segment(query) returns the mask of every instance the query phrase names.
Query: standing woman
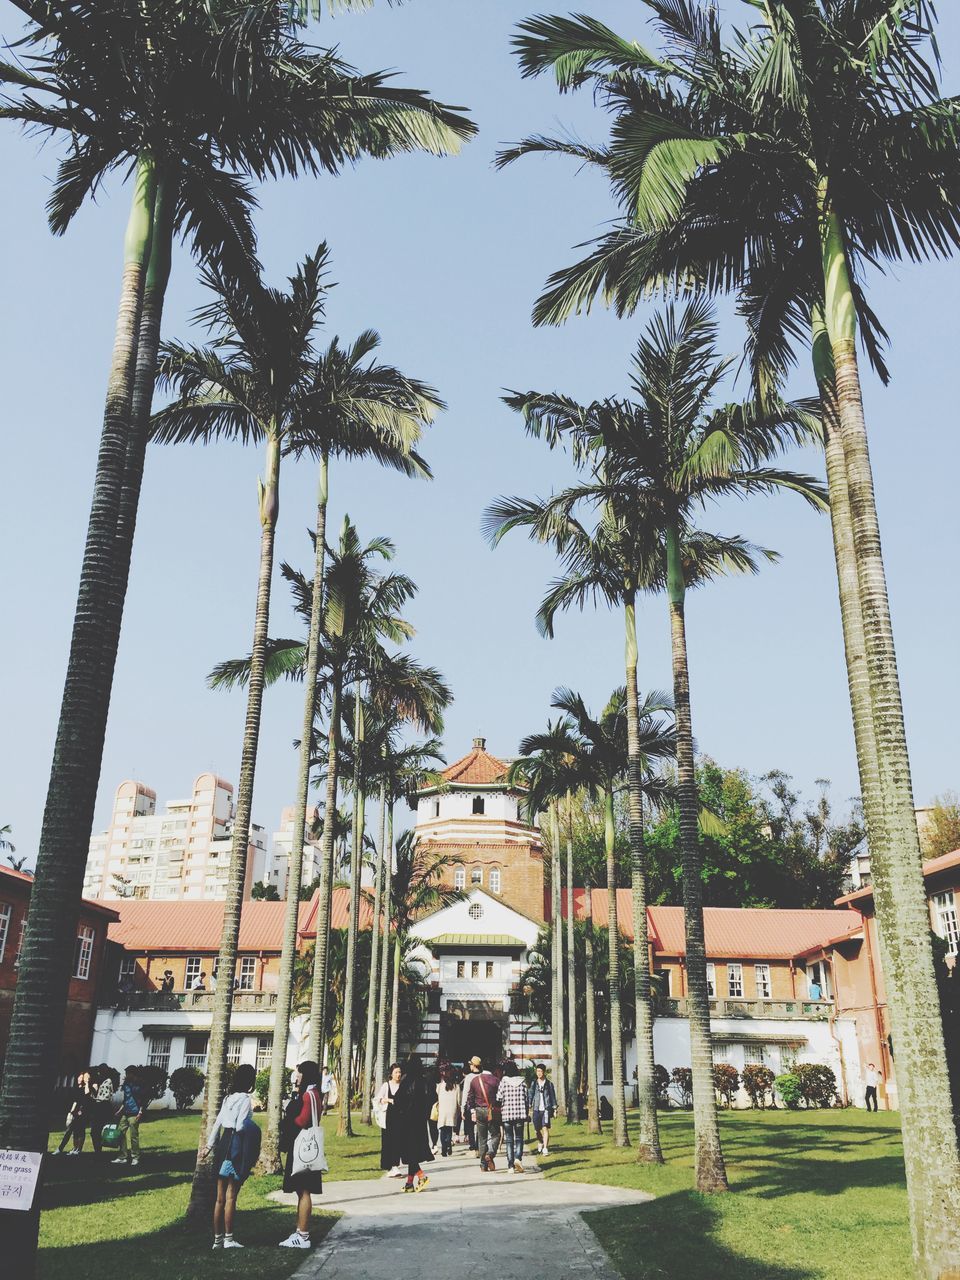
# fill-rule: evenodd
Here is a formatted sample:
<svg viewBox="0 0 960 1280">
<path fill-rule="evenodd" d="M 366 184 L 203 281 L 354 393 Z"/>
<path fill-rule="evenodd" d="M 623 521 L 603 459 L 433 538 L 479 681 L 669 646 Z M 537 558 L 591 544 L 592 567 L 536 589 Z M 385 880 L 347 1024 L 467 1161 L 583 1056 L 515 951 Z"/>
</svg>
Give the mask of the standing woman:
<svg viewBox="0 0 960 1280">
<path fill-rule="evenodd" d="M 452 1155 L 453 1133 L 459 1123 L 461 1104 L 461 1092 L 455 1068 L 448 1063 L 442 1070 L 440 1082 L 436 1085 L 437 1103 L 437 1120 L 439 1132 L 441 1155 L 445 1157 Z"/>
<path fill-rule="evenodd" d="M 396 1177 L 402 1176 L 402 1154 L 399 1137 L 400 1125 L 394 1101 L 401 1084 L 402 1071 L 399 1063 L 393 1063 L 390 1068 L 388 1078 L 380 1087 L 373 1102 L 382 1124 L 380 1169 L 389 1172 L 389 1176 Z"/>
<path fill-rule="evenodd" d="M 428 1131 L 429 1117 L 437 1095 L 425 1079 L 422 1061 L 418 1055 L 411 1054 L 404 1065 L 402 1078 L 393 1103 L 399 1123 L 398 1136 L 402 1160 L 407 1166 L 407 1177 L 403 1192 L 422 1191 L 428 1184 L 428 1179 L 423 1172 L 422 1164 L 433 1160 Z"/>
<path fill-rule="evenodd" d="M 233 1079 L 232 1091 L 225 1100 L 209 1131 L 205 1156 L 215 1152 L 215 1164 L 218 1171 L 217 1194 L 213 1215 L 214 1249 L 243 1247 L 233 1236 L 234 1217 L 237 1197 L 241 1186 L 249 1175 L 259 1155 L 260 1147 L 260 1130 L 253 1120 L 251 1094 L 255 1085 L 256 1071 L 253 1065 L 245 1063 L 238 1066 Z"/>
<path fill-rule="evenodd" d="M 308 1170 L 294 1175 L 292 1171 L 293 1149 L 298 1132 L 312 1125 L 314 1112 L 319 1120 L 322 1113 L 322 1096 L 320 1092 L 320 1069 L 315 1061 L 307 1060 L 297 1065 L 293 1073 L 294 1092 L 286 1107 L 281 1128 L 281 1145 L 286 1154 L 283 1187 L 284 1192 L 296 1192 L 298 1196 L 297 1227 L 288 1238 L 280 1242 L 281 1247 L 307 1249 L 311 1248 L 310 1231 L 313 1194 L 322 1194 L 322 1175 L 320 1171 Z"/>
<path fill-rule="evenodd" d="M 69 1108 L 63 1136 L 54 1154 L 61 1154 L 72 1140 L 72 1146 L 69 1154 L 78 1155 L 81 1151 L 85 1134 L 86 1121 L 84 1111 L 86 1082 L 89 1078 L 88 1073 L 80 1072 L 68 1091 Z"/>
</svg>

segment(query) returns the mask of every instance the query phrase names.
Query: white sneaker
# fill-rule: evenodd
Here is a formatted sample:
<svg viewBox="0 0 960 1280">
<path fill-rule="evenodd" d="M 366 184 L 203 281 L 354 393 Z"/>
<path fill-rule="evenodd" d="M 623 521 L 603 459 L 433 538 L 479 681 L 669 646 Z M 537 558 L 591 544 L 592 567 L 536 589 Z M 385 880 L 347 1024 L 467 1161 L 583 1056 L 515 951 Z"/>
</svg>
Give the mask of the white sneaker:
<svg viewBox="0 0 960 1280">
<path fill-rule="evenodd" d="M 123 1165 L 127 1163 L 126 1158 L 121 1156 L 113 1159 L 110 1163 L 117 1165 Z"/>
<path fill-rule="evenodd" d="M 549 1152 L 548 1148 L 544 1147 L 540 1153 L 541 1154 L 545 1156 L 549 1156 L 550 1152 Z"/>
<path fill-rule="evenodd" d="M 139 1157 L 134 1157 L 131 1161 L 131 1166 L 135 1166 L 139 1165 Z"/>
<path fill-rule="evenodd" d="M 541 1154 L 542 1153 L 544 1149 L 542 1145 L 538 1145 L 536 1149 L 537 1154 Z"/>
<path fill-rule="evenodd" d="M 388 1172 L 387 1176 L 391 1178 L 396 1178 L 403 1177 L 405 1173 L 404 1168 L 397 1166 L 392 1169 Z"/>
<path fill-rule="evenodd" d="M 223 1244 L 224 1249 L 237 1248 L 241 1248 L 245 1247 L 241 1243 L 229 1238 L 225 1238 Z"/>
<path fill-rule="evenodd" d="M 214 1240 L 212 1247 L 214 1250 L 221 1249 L 224 1247 L 223 1237 L 219 1237 Z"/>
<path fill-rule="evenodd" d="M 307 1250 L 311 1249 L 311 1242 L 309 1238 L 301 1235 L 298 1231 L 294 1231 L 288 1238 L 280 1242 L 280 1247 L 297 1248 Z"/>
</svg>

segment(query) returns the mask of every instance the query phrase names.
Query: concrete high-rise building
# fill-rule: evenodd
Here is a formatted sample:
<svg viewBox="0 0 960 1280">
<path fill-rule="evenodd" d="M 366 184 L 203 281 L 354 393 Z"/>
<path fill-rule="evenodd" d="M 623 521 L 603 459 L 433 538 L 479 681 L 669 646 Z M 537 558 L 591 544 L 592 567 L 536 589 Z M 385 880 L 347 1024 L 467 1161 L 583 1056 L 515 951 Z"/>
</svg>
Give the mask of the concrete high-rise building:
<svg viewBox="0 0 960 1280">
<path fill-rule="evenodd" d="M 255 881 L 274 886 L 282 900 L 286 897 L 290 855 L 293 841 L 294 806 L 287 806 L 282 810 L 279 830 L 273 832 L 270 852 L 265 855 L 262 873 L 255 876 Z M 311 885 L 320 873 L 320 851 L 317 846 L 304 842 L 301 885 Z"/>
<path fill-rule="evenodd" d="M 156 813 L 156 793 L 141 782 L 126 780 L 117 788 L 111 820 L 108 830 L 91 838 L 83 889 L 84 896 L 108 900 L 128 897 L 171 900 L 223 899 L 226 895 L 234 813 L 232 785 L 211 773 L 202 773 L 195 781 L 191 798 L 169 802 L 163 814 Z M 268 856 L 264 828 L 251 823 L 246 875 L 245 898 Z"/>
</svg>

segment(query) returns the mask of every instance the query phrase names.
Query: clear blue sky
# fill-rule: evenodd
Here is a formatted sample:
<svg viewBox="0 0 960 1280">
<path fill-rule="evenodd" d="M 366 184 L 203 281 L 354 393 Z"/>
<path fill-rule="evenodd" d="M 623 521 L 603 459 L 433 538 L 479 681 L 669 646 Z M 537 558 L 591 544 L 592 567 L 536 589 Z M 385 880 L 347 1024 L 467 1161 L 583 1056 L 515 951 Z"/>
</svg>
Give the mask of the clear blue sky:
<svg viewBox="0 0 960 1280">
<path fill-rule="evenodd" d="M 330 241 L 337 287 L 330 299 L 328 329 L 348 337 L 367 325 L 382 331 L 382 356 L 438 386 L 450 406 L 426 442 L 436 481 L 416 484 L 367 466 L 335 467 L 331 480 L 333 528 L 347 510 L 364 535 L 391 534 L 398 546 L 396 566 L 417 580 L 415 653 L 445 671 L 457 697 L 447 719 L 447 756 L 455 758 L 482 732 L 493 752 L 513 753 L 521 736 L 544 725 L 555 685 L 572 684 L 597 706 L 622 678 L 620 619 L 602 612 L 561 620 L 554 642 L 538 638 L 532 616 L 554 562 L 517 536 L 492 553 L 478 534 L 481 509 L 498 493 L 545 493 L 569 476 L 564 462 L 529 440 L 499 399 L 502 388 L 560 389 L 583 398 L 625 391 L 629 354 L 644 316 L 624 323 L 601 311 L 556 330 L 533 330 L 529 310 L 543 279 L 614 214 L 603 182 L 557 159 L 530 159 L 499 175 L 490 164 L 499 145 L 564 123 L 596 138 L 605 125 L 586 97 L 560 99 L 548 82 L 521 82 L 509 50 L 510 28 L 537 7 L 526 0 L 413 0 L 313 26 L 310 33 L 361 69 L 398 68 L 401 81 L 470 108 L 481 132 L 458 159 L 367 162 L 341 177 L 265 187 L 258 224 L 267 272 L 279 280 L 322 238 Z M 0 170 L 4 175 L 0 349 L 4 368 L 3 631 L 0 823 L 12 822 L 19 851 L 33 855 L 41 819 L 70 632 L 115 314 L 126 194 L 115 186 L 79 215 L 65 239 L 50 236 L 42 212 L 56 153 L 8 128 L 0 131 Z M 188 793 L 195 775 L 208 768 L 236 781 L 245 696 L 211 693 L 203 680 L 214 662 L 249 649 L 257 557 L 256 451 L 224 447 L 151 451 L 148 463 L 101 781 L 96 827 L 104 826 L 115 786 L 127 776 L 145 780 L 163 801 Z M 960 264 L 909 267 L 871 283 L 871 299 L 891 332 L 893 383 L 887 391 L 868 375 L 866 396 L 918 804 L 959 782 L 954 729 L 960 718 L 955 567 L 960 531 L 955 485 L 960 463 L 954 388 Z M 722 582 L 690 601 L 689 624 L 695 728 L 700 747 L 723 763 L 758 773 L 780 766 L 810 793 L 815 778 L 831 778 L 838 803 L 857 789 L 828 522 L 785 496 L 716 512 L 713 525 L 779 549 L 784 561 L 755 580 Z M 300 691 L 287 687 L 267 694 L 253 817 L 272 831 L 294 791 Z M 278 558 L 306 564 L 315 479 L 306 463 L 289 467 L 283 482 Z M 669 642 L 663 604 L 652 600 L 641 617 L 641 686 L 669 685 Z M 201 294 L 184 251 L 176 259 L 164 331 L 183 338 Z M 948 88 L 960 80 L 960 17 L 944 4 L 941 38 Z M 627 35 L 640 35 L 640 4 L 593 0 L 588 9 Z M 283 586 L 277 582 L 272 632 L 296 635 Z M 20 30 L 13 6 L 0 3 L 0 32 L 9 40 Z M 737 322 L 724 320 L 722 341 L 733 352 L 742 341 Z"/>
</svg>

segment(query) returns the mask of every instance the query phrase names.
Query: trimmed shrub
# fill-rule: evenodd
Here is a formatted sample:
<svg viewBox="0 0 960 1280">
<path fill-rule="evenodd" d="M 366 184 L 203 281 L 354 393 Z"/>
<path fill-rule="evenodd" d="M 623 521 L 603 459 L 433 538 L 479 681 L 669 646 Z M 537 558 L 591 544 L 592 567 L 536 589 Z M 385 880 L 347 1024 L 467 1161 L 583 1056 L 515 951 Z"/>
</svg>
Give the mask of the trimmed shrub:
<svg viewBox="0 0 960 1280">
<path fill-rule="evenodd" d="M 656 1094 L 657 1104 L 666 1107 L 669 1105 L 669 1101 L 668 1092 L 671 1078 L 669 1072 L 661 1064 L 655 1064 L 654 1071 L 654 1086 Z"/>
<path fill-rule="evenodd" d="M 254 1092 L 262 1107 L 266 1108 L 268 1101 L 271 1071 L 269 1067 L 257 1072 L 255 1083 Z"/>
<path fill-rule="evenodd" d="M 732 1106 L 733 1100 L 740 1087 L 740 1074 L 732 1064 L 720 1062 L 714 1064 L 713 1073 L 715 1090 L 722 1105 L 728 1108 Z"/>
<path fill-rule="evenodd" d="M 149 1065 L 136 1066 L 137 1077 L 143 1088 L 145 1102 L 162 1099 L 167 1089 L 167 1073 L 163 1068 Z"/>
<path fill-rule="evenodd" d="M 773 1089 L 775 1078 L 774 1073 L 770 1068 L 758 1063 L 751 1063 L 746 1065 L 742 1074 L 742 1084 L 749 1097 L 754 1108 L 765 1109 L 769 1095 L 770 1104 L 774 1106 Z"/>
<path fill-rule="evenodd" d="M 793 1073 L 799 1078 L 801 1095 L 806 1107 L 831 1107 L 837 1098 L 837 1083 L 834 1071 L 827 1066 L 821 1064 L 799 1063 L 794 1066 Z"/>
<path fill-rule="evenodd" d="M 671 1081 L 681 1107 L 688 1109 L 692 1107 L 692 1069 L 687 1067 L 675 1067 L 670 1074 Z"/>
<path fill-rule="evenodd" d="M 171 1074 L 169 1083 L 179 1111 L 186 1111 L 203 1090 L 205 1082 L 205 1075 L 198 1068 L 182 1066 L 178 1068 Z"/>
<path fill-rule="evenodd" d="M 776 1089 L 786 1107 L 793 1110 L 798 1109 L 802 1100 L 802 1091 L 800 1077 L 792 1071 L 776 1077 L 775 1082 Z"/>
</svg>

